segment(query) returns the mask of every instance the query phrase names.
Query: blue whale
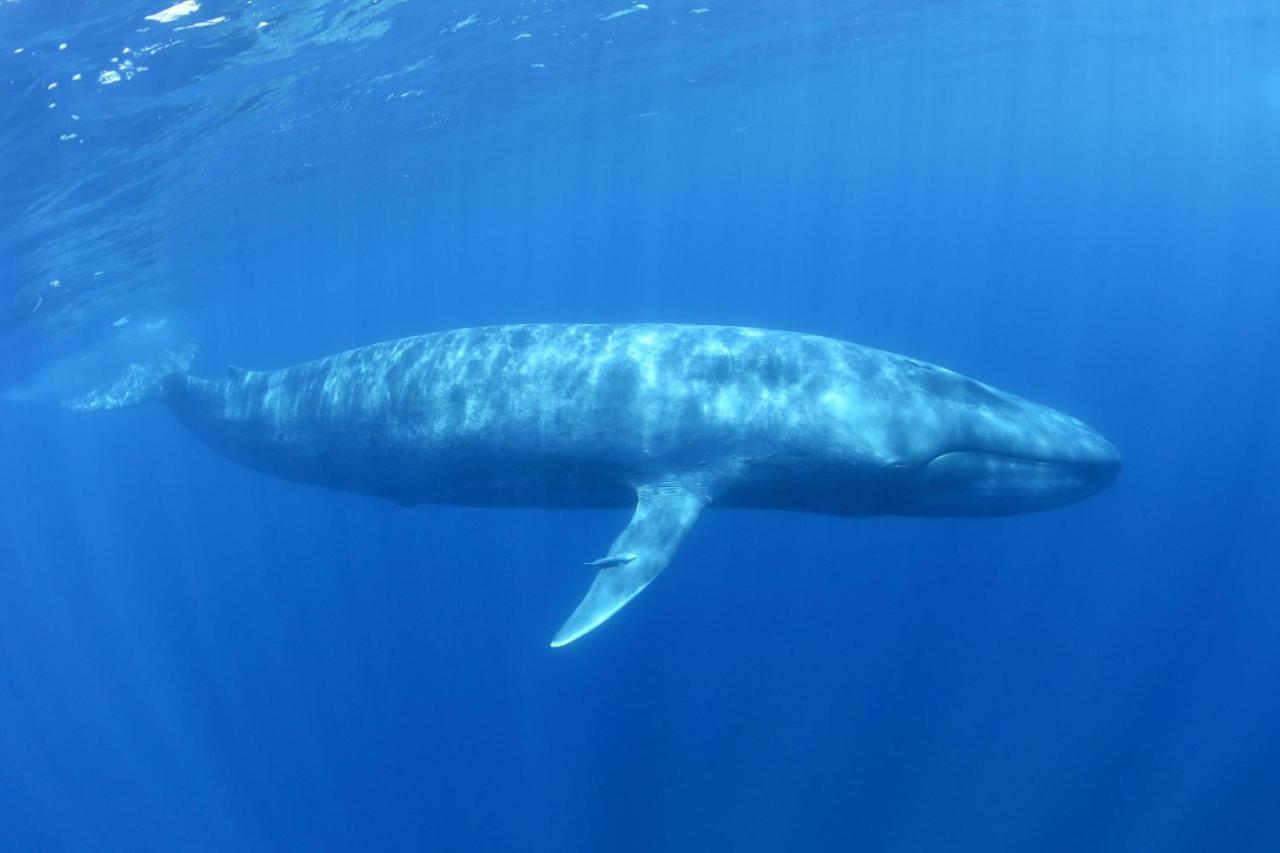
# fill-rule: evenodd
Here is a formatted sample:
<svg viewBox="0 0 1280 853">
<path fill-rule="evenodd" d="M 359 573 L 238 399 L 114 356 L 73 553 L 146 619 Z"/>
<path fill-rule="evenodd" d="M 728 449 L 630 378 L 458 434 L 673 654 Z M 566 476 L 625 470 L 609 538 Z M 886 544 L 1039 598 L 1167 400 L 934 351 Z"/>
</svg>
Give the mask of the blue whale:
<svg viewBox="0 0 1280 853">
<path fill-rule="evenodd" d="M 274 371 L 231 370 L 220 380 L 187 375 L 192 350 L 174 352 L 71 404 L 79 410 L 113 409 L 157 399 L 218 453 L 283 478 L 390 499 L 398 503 L 571 508 L 634 507 L 633 517 L 603 557 L 587 563 L 598 571 L 585 597 L 551 642 L 560 647 L 598 627 L 659 575 L 706 506 L 775 509 L 848 516 L 887 514 L 935 516 L 1003 515 L 1051 508 L 1099 493 L 1121 472 L 1120 453 L 1104 437 L 1076 419 L 937 366 L 900 355 L 814 335 L 736 327 L 659 324 L 597 325 L 549 324 L 463 329 L 389 341 Z"/>
</svg>

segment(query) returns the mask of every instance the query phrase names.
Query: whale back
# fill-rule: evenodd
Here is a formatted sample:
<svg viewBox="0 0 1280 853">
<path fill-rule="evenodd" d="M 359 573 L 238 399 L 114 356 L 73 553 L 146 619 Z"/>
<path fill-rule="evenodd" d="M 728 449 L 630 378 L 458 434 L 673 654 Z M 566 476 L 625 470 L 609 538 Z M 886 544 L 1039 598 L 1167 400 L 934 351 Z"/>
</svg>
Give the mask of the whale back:
<svg viewBox="0 0 1280 853">
<path fill-rule="evenodd" d="M 232 371 L 219 381 L 188 378 L 175 381 L 166 401 L 181 419 L 216 449 L 248 465 L 295 479 L 385 496 L 403 503 L 444 502 L 548 506 L 612 506 L 629 501 L 629 489 L 672 471 L 796 467 L 797 460 L 860 459 L 874 466 L 887 452 L 867 438 L 888 435 L 892 410 L 875 400 L 889 354 L 815 336 L 732 327 L 661 325 L 527 325 L 456 330 L 380 343 L 274 371 Z"/>
</svg>

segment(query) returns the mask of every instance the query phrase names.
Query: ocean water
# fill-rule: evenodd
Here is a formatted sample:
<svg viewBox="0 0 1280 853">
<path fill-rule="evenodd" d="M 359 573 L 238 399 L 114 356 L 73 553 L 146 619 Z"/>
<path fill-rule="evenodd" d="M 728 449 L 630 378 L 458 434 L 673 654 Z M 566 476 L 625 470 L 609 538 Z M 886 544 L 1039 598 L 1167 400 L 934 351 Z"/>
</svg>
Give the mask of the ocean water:
<svg viewBox="0 0 1280 853">
<path fill-rule="evenodd" d="M 852 851 L 1278 851 L 1280 846 L 1280 393 L 1280 7 L 1264 0 L 1135 2 L 490 2 L 134 2 L 0 0 L 0 672 L 0 850 Z M 158 405 L 90 416 L 57 402 L 174 340 L 198 340 L 197 375 L 282 366 L 382 339 L 472 325 L 538 321 L 725 323 L 815 332 L 925 358 L 1084 418 L 1123 449 L 1126 473 L 1106 494 L 1053 512 L 996 519 L 845 518 L 710 510 L 660 579 L 601 629 L 563 650 L 546 646 L 629 513 L 405 507 L 272 479 L 213 455 Z"/>
</svg>

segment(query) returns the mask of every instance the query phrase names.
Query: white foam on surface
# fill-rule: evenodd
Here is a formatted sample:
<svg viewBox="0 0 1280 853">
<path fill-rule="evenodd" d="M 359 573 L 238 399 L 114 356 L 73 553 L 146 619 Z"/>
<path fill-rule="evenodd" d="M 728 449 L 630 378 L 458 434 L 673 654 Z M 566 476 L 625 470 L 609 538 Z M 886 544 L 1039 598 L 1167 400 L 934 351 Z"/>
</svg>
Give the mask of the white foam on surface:
<svg viewBox="0 0 1280 853">
<path fill-rule="evenodd" d="M 225 22 L 230 19 L 226 16 L 218 16 L 213 18 L 187 25 L 173 28 L 175 32 L 185 30 L 204 28 L 214 26 Z"/>
<path fill-rule="evenodd" d="M 608 21 L 612 20 L 641 11 L 647 11 L 650 7 L 644 3 L 637 3 L 630 7 L 600 17 L 599 20 L 604 21 Z"/>
<path fill-rule="evenodd" d="M 155 13 L 145 16 L 145 20 L 154 21 L 160 23 L 168 23 L 200 10 L 200 3 L 195 0 L 183 0 L 181 2 Z"/>
</svg>

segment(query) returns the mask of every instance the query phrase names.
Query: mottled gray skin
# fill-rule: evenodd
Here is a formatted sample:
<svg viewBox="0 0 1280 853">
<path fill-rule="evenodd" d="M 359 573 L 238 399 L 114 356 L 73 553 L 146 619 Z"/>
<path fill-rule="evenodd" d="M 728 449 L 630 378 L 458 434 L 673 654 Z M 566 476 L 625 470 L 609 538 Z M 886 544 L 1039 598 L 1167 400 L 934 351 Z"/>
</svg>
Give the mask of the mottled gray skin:
<svg viewBox="0 0 1280 853">
<path fill-rule="evenodd" d="M 938 367 L 887 352 L 811 335 L 730 327 L 666 325 L 527 325 L 457 330 L 385 342 L 276 371 L 234 371 L 223 380 L 174 375 L 165 380 L 165 400 L 179 418 L 216 450 L 249 466 L 287 478 L 391 499 L 396 502 L 539 507 L 633 507 L 638 486 L 693 478 L 716 506 L 798 510 L 839 515 L 898 514 L 1005 514 L 1055 506 L 1097 492 L 1114 478 L 1120 459 L 1111 444 L 1079 421 Z"/>
<path fill-rule="evenodd" d="M 1054 507 L 1104 489 L 1120 470 L 1119 454 L 1104 438 L 1074 419 L 934 366 L 889 353 L 810 335 L 726 327 L 663 325 L 531 325 L 458 330 L 382 343 L 274 372 L 238 371 L 219 381 L 172 374 L 156 385 L 144 366 L 73 406 L 87 410 L 115 408 L 158 397 L 210 445 L 239 462 L 290 479 L 387 498 L 403 504 L 434 503 L 499 506 L 636 508 L 630 522 L 604 556 L 587 564 L 599 570 L 587 594 L 551 643 L 564 646 L 601 624 L 661 573 L 706 505 L 764 508 L 835 514 L 995 515 Z M 190 354 L 174 353 L 168 362 L 186 364 Z"/>
</svg>

